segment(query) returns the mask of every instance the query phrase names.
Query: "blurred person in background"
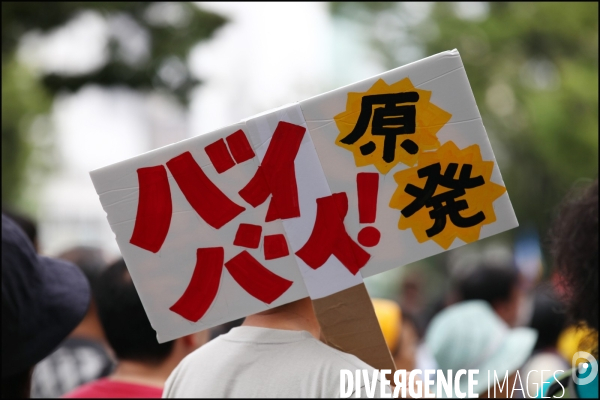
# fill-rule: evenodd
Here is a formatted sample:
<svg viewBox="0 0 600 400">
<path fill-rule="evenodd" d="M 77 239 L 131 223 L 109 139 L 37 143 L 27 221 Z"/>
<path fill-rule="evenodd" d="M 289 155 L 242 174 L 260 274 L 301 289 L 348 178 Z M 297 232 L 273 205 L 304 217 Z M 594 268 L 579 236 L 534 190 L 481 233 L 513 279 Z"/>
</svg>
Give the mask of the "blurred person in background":
<svg viewBox="0 0 600 400">
<path fill-rule="evenodd" d="M 89 282 L 76 266 L 64 261 L 38 256 L 31 242 L 15 222 L 3 214 L 2 219 L 2 398 L 27 398 L 30 393 L 32 371 L 35 365 L 54 350 L 80 322 L 88 309 L 90 298 Z"/>
<path fill-rule="evenodd" d="M 414 320 L 410 315 L 401 311 L 400 307 L 396 302 L 385 299 L 374 298 L 372 299 L 375 312 L 387 345 L 394 360 L 395 365 L 398 370 L 404 370 L 411 371 L 415 368 L 417 348 L 419 343 L 419 338 Z"/>
<path fill-rule="evenodd" d="M 443 310 L 432 319 L 425 336 L 425 343 L 433 355 L 440 369 L 444 371 L 451 370 L 453 375 L 460 369 L 479 369 L 479 374 L 475 376 L 477 383 L 472 390 L 481 397 L 505 397 L 509 397 L 515 384 L 517 370 L 522 367 L 531 354 L 536 342 L 537 334 L 535 330 L 525 327 L 511 328 L 494 310 L 488 302 L 480 300 L 472 300 L 457 303 Z M 488 372 L 494 377 L 494 370 L 502 383 L 508 374 L 508 380 L 502 389 L 498 385 L 494 388 L 494 379 L 488 387 Z M 459 384 L 461 392 L 468 393 L 468 380 L 466 375 L 462 375 Z M 516 386 L 517 395 L 522 393 L 522 388 Z M 454 387 L 453 394 L 457 394 Z M 446 394 L 442 389 L 442 395 Z"/>
<path fill-rule="evenodd" d="M 558 377 L 559 383 L 550 380 L 544 386 L 545 396 L 592 398 L 598 398 L 598 274 L 599 265 L 598 252 L 598 178 L 578 195 L 571 195 L 564 201 L 557 219 L 552 229 L 551 248 L 561 288 L 567 304 L 567 316 L 573 321 L 591 330 L 588 340 L 592 342 L 591 355 L 596 359 L 588 359 L 588 362 L 579 366 L 576 371 L 570 370 Z"/>
<path fill-rule="evenodd" d="M 551 285 L 545 284 L 537 287 L 533 294 L 533 314 L 529 326 L 539 332 L 532 356 L 522 369 L 522 376 L 527 377 L 527 392 L 530 397 L 536 395 L 543 382 L 551 379 L 556 371 L 564 371 L 569 368 L 569 364 L 557 349 L 558 339 L 566 324 L 566 317 L 563 303 L 557 297 Z"/>
<path fill-rule="evenodd" d="M 468 270 L 456 277 L 456 288 L 459 301 L 478 300 L 483 300 L 489 303 L 498 316 L 507 324 L 512 327 L 516 326 L 523 297 L 523 291 L 520 284 L 519 273 L 516 267 L 512 263 L 505 261 L 481 260 L 475 268 Z"/>
<path fill-rule="evenodd" d="M 399 288 L 399 303 L 403 312 L 408 313 L 415 317 L 415 322 L 420 333 L 422 335 L 431 317 L 429 310 L 427 308 L 427 300 L 425 294 L 426 290 L 425 285 L 427 278 L 421 270 L 411 270 L 404 276 Z"/>
<path fill-rule="evenodd" d="M 78 266 L 86 276 L 92 290 L 92 298 L 87 312 L 84 318 L 69 336 L 54 352 L 39 363 L 34 370 L 32 381 L 32 397 L 37 398 L 59 397 L 81 385 L 109 375 L 113 371 L 114 363 L 109 353 L 104 332 L 98 315 L 95 297 L 96 287 L 99 276 L 107 266 L 106 259 L 101 249 L 87 246 L 77 246 L 60 254 L 58 258 L 71 262 Z"/>
<path fill-rule="evenodd" d="M 417 319 L 411 313 L 405 312 L 402 315 L 402 325 L 403 329 L 401 333 L 400 343 L 401 349 L 394 357 L 397 366 L 400 365 L 405 370 L 418 369 L 422 370 L 429 369 L 437 369 L 437 365 L 433 356 L 425 344 L 423 339 L 424 333 L 420 334 L 417 323 Z"/>
<path fill-rule="evenodd" d="M 173 341 L 159 344 L 156 337 L 156 333 L 151 326 L 124 261 L 120 259 L 106 269 L 98 279 L 94 289 L 98 312 L 107 339 L 114 352 L 117 362 L 116 368 L 109 376 L 84 385 L 68 393 L 63 397 L 72 398 L 132 398 L 136 397 L 155 398 L 161 397 L 165 381 L 171 372 L 183 358 L 205 343 L 209 337 L 207 331 L 182 337 Z"/>
<path fill-rule="evenodd" d="M 442 309 L 444 305 L 440 293 L 444 291 L 439 287 L 429 295 L 427 282 L 431 279 L 431 275 L 421 269 L 411 269 L 404 275 L 399 288 L 399 303 L 402 311 L 403 325 L 407 328 L 401 331 L 403 345 L 407 349 L 395 355 L 400 359 L 394 360 L 405 367 L 404 369 L 411 370 L 415 368 L 423 370 L 437 368 L 435 361 L 423 342 L 423 337 L 427 327 L 434 315 Z"/>
</svg>

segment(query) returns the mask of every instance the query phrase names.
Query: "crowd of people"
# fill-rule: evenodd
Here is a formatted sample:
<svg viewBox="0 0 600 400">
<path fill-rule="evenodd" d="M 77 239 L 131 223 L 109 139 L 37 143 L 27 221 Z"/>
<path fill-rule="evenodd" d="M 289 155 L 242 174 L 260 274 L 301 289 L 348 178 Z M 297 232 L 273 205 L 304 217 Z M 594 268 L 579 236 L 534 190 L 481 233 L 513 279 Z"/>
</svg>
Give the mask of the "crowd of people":
<svg viewBox="0 0 600 400">
<path fill-rule="evenodd" d="M 159 345 L 123 259 L 110 262 L 99 248 L 77 246 L 53 258 L 39 256 L 35 225 L 25 217 L 2 210 L 2 398 L 43 397 L 90 398 L 125 397 L 340 397 L 340 370 L 374 369 L 359 359 L 324 344 L 311 301 L 307 298 Z M 564 201 L 550 234 L 550 248 L 553 258 L 551 278 L 528 290 L 518 270 L 510 259 L 476 260 L 473 268 L 461 268 L 451 276 L 452 296 L 426 324 L 408 308 L 393 300 L 373 299 L 374 309 L 397 369 L 479 370 L 482 377 L 497 374 L 499 381 L 479 380 L 474 390 L 481 397 L 598 397 L 597 362 L 593 359 L 574 371 L 572 355 L 582 350 L 598 358 L 598 180 Z M 531 301 L 527 320 L 521 318 L 526 295 Z M 467 377 L 463 375 L 457 384 L 466 392 Z M 595 371 L 595 379 L 587 379 Z"/>
</svg>

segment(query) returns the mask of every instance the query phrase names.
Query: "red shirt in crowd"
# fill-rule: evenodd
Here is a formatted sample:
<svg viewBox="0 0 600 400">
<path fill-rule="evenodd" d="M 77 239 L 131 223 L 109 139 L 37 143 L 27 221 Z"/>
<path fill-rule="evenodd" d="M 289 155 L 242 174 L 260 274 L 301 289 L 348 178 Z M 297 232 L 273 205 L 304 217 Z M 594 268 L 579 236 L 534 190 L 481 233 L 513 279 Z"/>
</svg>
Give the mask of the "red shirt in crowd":
<svg viewBox="0 0 600 400">
<path fill-rule="evenodd" d="M 83 385 L 64 395 L 63 398 L 161 398 L 163 389 L 159 387 L 132 383 L 114 380 L 108 378 L 104 378 L 93 382 Z"/>
</svg>

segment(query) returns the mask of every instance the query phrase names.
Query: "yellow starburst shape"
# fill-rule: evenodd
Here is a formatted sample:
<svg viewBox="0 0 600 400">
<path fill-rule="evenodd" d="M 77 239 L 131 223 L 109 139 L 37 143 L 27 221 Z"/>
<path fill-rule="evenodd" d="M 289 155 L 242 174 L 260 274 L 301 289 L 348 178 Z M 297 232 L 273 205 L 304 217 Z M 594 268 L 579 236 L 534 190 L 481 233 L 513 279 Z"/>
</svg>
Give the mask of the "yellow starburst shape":
<svg viewBox="0 0 600 400">
<path fill-rule="evenodd" d="M 481 227 L 496 221 L 493 202 L 505 192 L 506 188 L 490 181 L 495 162 L 482 160 L 479 145 L 473 145 L 461 150 L 452 142 L 447 142 L 437 150 L 421 154 L 417 166 L 395 173 L 394 178 L 398 186 L 389 203 L 390 207 L 401 211 L 398 227 L 402 230 L 411 229 L 419 243 L 432 239 L 445 249 L 449 248 L 456 237 L 469 244 L 479 239 Z M 456 226 L 456 222 L 464 227 Z"/>
<path fill-rule="evenodd" d="M 360 167 L 372 164 L 377 168 L 380 173 L 385 174 L 400 162 L 412 167 L 418 160 L 420 155 L 425 151 L 436 149 L 441 145 L 436 136 L 437 132 L 449 121 L 452 115 L 430 102 L 432 92 L 415 88 L 409 78 L 405 78 L 397 82 L 389 85 L 380 78 L 367 92 L 349 92 L 345 111 L 333 117 L 340 132 L 336 139 L 337 145 L 350 151 L 354 154 L 356 166 Z M 408 119 L 400 110 L 414 107 L 414 133 L 396 135 L 394 147 L 386 162 L 383 155 L 385 136 L 372 134 L 373 122 L 379 113 L 386 116 L 378 119 L 387 129 L 402 128 Z M 367 100 L 373 100 L 370 105 L 363 98 L 370 96 L 395 94 L 400 95 L 409 93 L 414 95 L 405 96 L 398 104 L 391 96 L 371 97 Z M 387 107 L 400 113 L 398 116 L 384 110 L 374 111 Z M 407 140 L 411 142 L 409 146 L 402 147 L 403 142 Z M 384 100 L 391 102 L 387 105 L 377 101 Z M 357 124 L 362 117 L 363 124 Z M 355 142 L 353 138 L 360 136 Z"/>
</svg>

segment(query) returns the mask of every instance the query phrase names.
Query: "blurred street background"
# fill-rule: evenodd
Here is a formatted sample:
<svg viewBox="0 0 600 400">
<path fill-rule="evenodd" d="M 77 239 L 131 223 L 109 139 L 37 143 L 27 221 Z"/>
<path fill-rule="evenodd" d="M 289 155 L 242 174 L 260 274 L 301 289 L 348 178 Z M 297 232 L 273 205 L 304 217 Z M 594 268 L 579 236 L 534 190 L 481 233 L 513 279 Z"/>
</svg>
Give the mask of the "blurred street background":
<svg viewBox="0 0 600 400">
<path fill-rule="evenodd" d="M 471 256 L 515 261 L 527 288 L 552 275 L 545 238 L 557 205 L 572 187 L 590 182 L 598 171 L 598 3 L 374 3 L 169 3 L 147 2 L 111 3 L 98 2 L 42 3 L 2 2 L 2 206 L 29 216 L 38 223 L 39 252 L 53 256 L 75 245 L 99 246 L 115 259 L 119 251 L 87 172 L 92 170 L 186 138 L 200 135 L 267 109 L 304 99 L 445 50 L 459 50 L 519 223 L 519 228 L 369 279 L 368 286 L 373 296 L 394 299 L 414 315 L 431 315 L 450 300 L 449 279 Z M 521 319 L 526 320 L 527 307 L 523 307 Z"/>
</svg>

